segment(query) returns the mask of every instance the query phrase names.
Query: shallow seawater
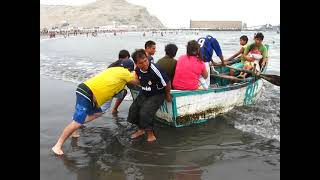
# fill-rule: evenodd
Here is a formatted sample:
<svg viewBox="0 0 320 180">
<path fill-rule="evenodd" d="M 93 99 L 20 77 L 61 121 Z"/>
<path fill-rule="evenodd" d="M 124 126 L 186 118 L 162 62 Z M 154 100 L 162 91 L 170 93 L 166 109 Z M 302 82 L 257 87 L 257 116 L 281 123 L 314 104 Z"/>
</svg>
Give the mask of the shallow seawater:
<svg viewBox="0 0 320 180">
<path fill-rule="evenodd" d="M 83 36 L 45 40 L 40 40 L 40 72 L 41 76 L 40 129 L 40 147 L 41 179 L 164 179 L 280 179 L 280 88 L 265 81 L 262 96 L 255 104 L 249 106 L 237 107 L 227 113 L 205 123 L 177 129 L 158 124 L 154 128 L 158 140 L 154 143 L 147 143 L 145 137 L 135 140 L 131 140 L 127 137 L 135 128 L 125 121 L 131 101 L 129 96 L 120 107 L 118 116 L 114 116 L 109 112 L 95 121 L 84 126 L 80 131 L 81 138 L 77 139 L 69 139 L 64 146 L 65 156 L 57 157 L 50 152 L 50 148 L 55 142 L 65 125 L 71 121 L 75 100 L 75 90 L 77 83 L 87 79 L 103 69 L 117 58 L 117 53 L 122 49 L 126 49 L 131 52 L 136 48 L 143 48 L 144 42 L 151 39 L 157 42 L 156 60 L 164 55 L 164 45 L 170 42 L 176 43 L 179 48 L 177 57 L 185 52 L 185 46 L 188 40 L 195 39 L 209 32 L 200 32 L 198 36 L 189 32 L 174 34 L 154 35 L 148 34 L 143 38 L 142 33 L 128 33 L 115 36 L 111 34 L 102 34 L 95 38 Z M 239 37 L 243 34 L 248 35 L 251 41 L 254 32 L 211 32 L 221 43 L 222 50 L 227 57 L 239 49 Z M 268 69 L 268 73 L 280 74 L 280 36 L 274 32 L 265 32 L 265 40 L 270 46 L 270 61 Z"/>
</svg>

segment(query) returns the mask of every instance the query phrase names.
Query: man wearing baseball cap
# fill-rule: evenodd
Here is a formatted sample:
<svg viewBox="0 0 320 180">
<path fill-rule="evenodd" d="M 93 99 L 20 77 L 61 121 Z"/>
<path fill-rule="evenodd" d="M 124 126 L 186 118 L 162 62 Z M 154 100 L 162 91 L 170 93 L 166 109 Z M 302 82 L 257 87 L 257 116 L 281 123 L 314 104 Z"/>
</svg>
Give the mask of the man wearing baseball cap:
<svg viewBox="0 0 320 180">
<path fill-rule="evenodd" d="M 100 107 L 110 100 L 117 94 L 124 89 L 125 85 L 128 84 L 138 85 L 139 81 L 135 79 L 134 74 L 130 72 L 134 70 L 134 64 L 131 59 L 126 59 L 118 62 L 118 64 L 108 68 L 91 78 L 78 85 L 76 92 L 76 98 L 75 111 L 73 116 L 73 120 L 70 124 L 65 127 L 56 144 L 52 148 L 53 152 L 58 155 L 63 155 L 62 146 L 67 138 L 74 132 L 82 126 L 85 122 L 89 122 L 99 117 L 103 114 L 103 110 Z"/>
</svg>

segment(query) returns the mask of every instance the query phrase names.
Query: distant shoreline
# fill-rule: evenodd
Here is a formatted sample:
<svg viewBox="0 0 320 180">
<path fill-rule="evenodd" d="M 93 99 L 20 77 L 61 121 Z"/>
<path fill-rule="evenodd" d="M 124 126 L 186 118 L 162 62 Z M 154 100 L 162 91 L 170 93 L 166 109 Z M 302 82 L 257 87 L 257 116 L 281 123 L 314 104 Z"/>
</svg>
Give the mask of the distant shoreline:
<svg viewBox="0 0 320 180">
<path fill-rule="evenodd" d="M 257 31 L 266 32 L 279 32 L 272 30 L 239 30 L 221 29 L 171 29 L 167 28 L 165 29 L 148 29 L 132 30 L 122 31 L 124 30 L 107 31 L 101 30 L 97 30 L 97 33 L 102 34 L 104 34 L 109 33 L 107 34 L 119 33 L 136 32 L 140 33 L 147 32 L 159 33 L 164 32 L 180 32 L 191 31 L 195 32 L 208 31 L 225 31 L 244 32 L 253 32 L 251 31 L 259 32 Z M 81 34 L 79 33 L 77 33 L 77 35 L 72 34 L 74 33 L 69 33 L 69 36 L 66 37 L 83 36 L 87 36 L 87 32 L 81 32 Z M 50 39 L 49 34 L 50 33 L 44 34 L 45 33 L 40 33 L 40 39 L 46 39 L 46 38 Z M 65 35 L 60 33 L 65 31 L 60 31 L 56 32 L 56 36 L 63 37 L 65 37 Z M 88 36 L 92 36 L 92 32 L 88 32 Z"/>
</svg>

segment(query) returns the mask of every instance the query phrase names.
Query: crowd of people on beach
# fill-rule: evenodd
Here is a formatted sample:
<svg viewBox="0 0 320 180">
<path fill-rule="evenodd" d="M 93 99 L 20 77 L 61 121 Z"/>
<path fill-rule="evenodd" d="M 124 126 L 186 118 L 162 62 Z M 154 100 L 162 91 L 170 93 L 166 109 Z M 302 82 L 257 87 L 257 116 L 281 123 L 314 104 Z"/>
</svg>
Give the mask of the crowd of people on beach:
<svg viewBox="0 0 320 180">
<path fill-rule="evenodd" d="M 122 34 L 128 31 L 123 30 L 88 30 L 81 30 L 77 29 L 69 30 L 49 30 L 45 28 L 41 30 L 40 31 L 40 36 L 47 36 L 50 38 L 54 38 L 57 36 L 55 35 L 60 35 L 66 38 L 70 36 L 85 35 L 86 35 L 88 38 L 90 34 L 93 37 L 97 37 L 99 33 L 100 34 L 104 34 L 109 33 L 114 35 L 115 37 L 117 34 Z M 158 34 L 162 36 L 174 34 L 178 34 L 180 32 L 176 31 L 147 31 L 149 32 L 151 36 L 157 35 Z M 193 34 L 197 35 L 200 33 L 196 31 L 189 31 L 191 32 L 187 32 L 187 34 Z M 146 32 L 143 32 L 142 36 L 146 36 Z"/>
<path fill-rule="evenodd" d="M 103 71 L 91 78 L 78 85 L 76 92 L 76 96 L 75 111 L 73 115 L 73 120 L 65 127 L 56 144 L 52 147 L 52 151 L 58 155 L 63 155 L 62 146 L 69 136 L 76 138 L 80 136 L 77 130 L 84 124 L 94 120 L 99 117 L 111 107 L 112 99 L 116 97 L 116 103 L 112 109 L 112 113 L 118 113 L 118 108 L 127 94 L 126 85 L 130 88 L 136 88 L 140 90 L 139 94 L 134 100 L 129 109 L 127 120 L 130 124 L 134 124 L 139 128 L 129 137 L 134 139 L 146 134 L 148 143 L 156 140 L 153 128 L 155 114 L 164 101 L 171 102 L 172 98 L 170 94 L 170 89 L 179 90 L 193 90 L 213 88 L 219 85 L 210 83 L 211 74 L 217 73 L 214 68 L 216 66 L 225 66 L 232 63 L 231 67 L 239 68 L 243 68 L 247 70 L 252 70 L 258 73 L 264 69 L 268 60 L 268 48 L 262 43 L 265 36 L 261 33 L 254 34 L 254 43 L 248 45 L 248 37 L 243 35 L 240 38 L 241 49 L 228 59 L 224 57 L 219 43 L 217 39 L 210 35 L 194 40 L 187 41 L 186 54 L 182 55 L 176 61 L 175 57 L 179 47 L 172 43 L 165 45 L 165 56 L 160 59 L 156 62 L 153 57 L 156 52 L 156 43 L 151 40 L 147 41 L 143 49 L 137 49 L 131 54 L 126 50 L 121 50 L 118 55 L 118 60 L 114 62 Z M 238 78 L 246 78 L 248 74 L 240 72 L 230 71 L 230 76 L 234 76 L 239 73 Z M 213 50 L 222 63 L 213 61 Z"/>
<path fill-rule="evenodd" d="M 98 33 L 113 33 L 115 36 L 117 32 L 119 33 L 123 33 L 123 31 L 113 31 L 105 30 L 101 31 L 95 30 L 52 30 L 42 29 L 44 30 L 40 30 L 40 37 L 43 36 L 48 36 L 50 38 L 55 38 L 57 34 L 58 35 L 63 36 L 65 38 L 69 37 L 70 36 L 86 35 L 88 37 L 90 34 L 93 38 L 94 37 L 98 36 Z"/>
</svg>

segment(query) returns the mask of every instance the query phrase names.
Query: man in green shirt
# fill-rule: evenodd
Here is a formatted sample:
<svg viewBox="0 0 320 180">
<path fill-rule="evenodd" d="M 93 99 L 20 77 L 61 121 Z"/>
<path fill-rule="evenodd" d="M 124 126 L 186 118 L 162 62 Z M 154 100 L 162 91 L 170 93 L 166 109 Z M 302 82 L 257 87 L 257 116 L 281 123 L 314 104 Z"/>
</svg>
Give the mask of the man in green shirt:
<svg viewBox="0 0 320 180">
<path fill-rule="evenodd" d="M 157 64 L 159 65 L 162 70 L 164 70 L 171 82 L 173 82 L 173 79 L 175 71 L 177 60 L 173 58 L 176 56 L 176 55 L 178 48 L 175 44 L 167 44 L 165 47 L 165 51 L 166 55 L 162 58 L 158 60 Z"/>
<path fill-rule="evenodd" d="M 247 46 L 244 51 L 243 56 L 247 61 L 249 61 L 254 62 L 254 58 L 248 55 L 251 49 L 252 50 L 254 46 L 256 46 L 260 52 L 262 56 L 262 58 L 259 63 L 260 63 L 260 71 L 262 71 L 265 67 L 266 64 L 268 60 L 268 50 L 266 46 L 262 44 L 264 37 L 265 36 L 261 33 L 257 33 L 254 37 L 254 40 L 255 42 Z"/>
</svg>

